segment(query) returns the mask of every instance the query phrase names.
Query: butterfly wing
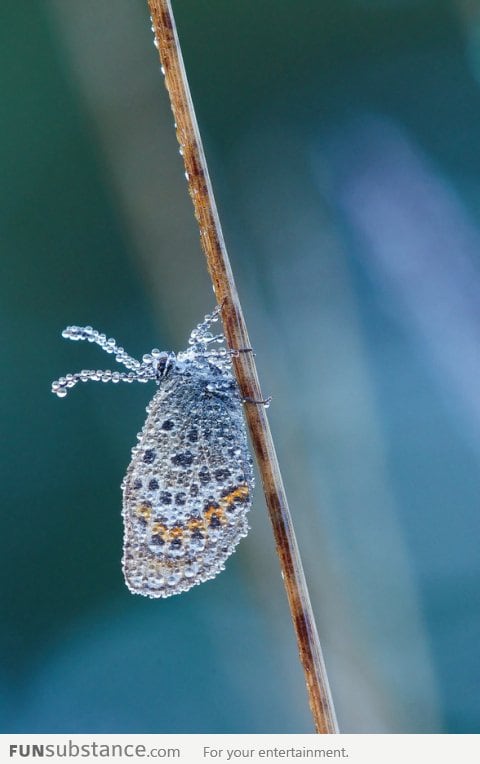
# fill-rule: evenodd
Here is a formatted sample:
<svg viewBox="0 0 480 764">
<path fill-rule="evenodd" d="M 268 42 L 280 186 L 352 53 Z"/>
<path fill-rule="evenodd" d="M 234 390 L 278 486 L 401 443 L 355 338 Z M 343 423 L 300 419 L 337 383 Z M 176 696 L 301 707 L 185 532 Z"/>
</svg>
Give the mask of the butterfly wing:
<svg viewBox="0 0 480 764">
<path fill-rule="evenodd" d="M 224 563 L 248 529 L 246 514 L 250 508 L 253 476 L 241 403 L 234 380 L 212 366 L 210 373 L 199 374 L 193 363 L 190 373 L 184 364 L 181 371 L 176 368 L 162 384 L 147 410 L 148 416 L 136 446 L 123 485 L 123 513 L 125 533 L 123 567 L 126 583 L 132 592 L 155 598 L 171 596 L 216 576 L 224 567 Z"/>
</svg>

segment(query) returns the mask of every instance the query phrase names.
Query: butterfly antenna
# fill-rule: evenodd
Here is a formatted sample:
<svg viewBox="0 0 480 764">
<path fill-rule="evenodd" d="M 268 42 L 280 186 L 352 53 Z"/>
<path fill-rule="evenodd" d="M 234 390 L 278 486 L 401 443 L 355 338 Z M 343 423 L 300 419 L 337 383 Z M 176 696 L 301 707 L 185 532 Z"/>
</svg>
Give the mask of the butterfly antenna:
<svg viewBox="0 0 480 764">
<path fill-rule="evenodd" d="M 97 381 L 118 383 L 119 382 L 126 382 L 130 383 L 134 381 L 145 382 L 152 378 L 152 373 L 145 365 L 127 354 L 123 348 L 118 346 L 114 338 L 110 338 L 89 326 L 84 327 L 74 326 L 69 326 L 61 333 L 64 338 L 72 340 L 84 340 L 96 344 L 107 353 L 114 355 L 116 361 L 129 369 L 128 373 L 106 370 L 86 370 L 61 377 L 52 383 L 52 392 L 59 397 L 65 397 L 70 389 L 74 387 L 78 382 Z"/>
</svg>

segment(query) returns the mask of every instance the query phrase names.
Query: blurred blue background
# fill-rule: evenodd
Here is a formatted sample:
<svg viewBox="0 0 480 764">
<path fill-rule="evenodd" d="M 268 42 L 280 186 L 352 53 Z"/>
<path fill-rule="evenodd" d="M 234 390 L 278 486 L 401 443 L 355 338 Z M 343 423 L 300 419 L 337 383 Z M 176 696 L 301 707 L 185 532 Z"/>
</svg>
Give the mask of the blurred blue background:
<svg viewBox="0 0 480 764">
<path fill-rule="evenodd" d="M 212 0 L 176 0 L 174 9 L 223 224 L 265 391 L 275 398 L 269 413 L 289 495 L 341 727 L 344 732 L 479 732 L 480 346 L 480 3 L 476 0 Z M 93 324 L 138 356 L 154 347 L 181 350 L 191 329 L 214 306 L 144 1 L 140 0 L 31 0 L 28 4 L 4 0 L 0 27 L 3 116 L 1 123 L 2 337 L 2 492 L 0 724 L 2 732 L 311 732 L 312 726 L 273 542 L 259 488 L 251 518 L 252 531 L 220 577 L 180 597 L 156 602 L 129 595 L 121 577 L 120 483 L 153 388 L 86 384 L 62 402 L 49 394 L 51 380 L 69 371 L 109 366 L 110 359 L 94 347 L 63 342 L 59 334 L 66 324 Z"/>
</svg>

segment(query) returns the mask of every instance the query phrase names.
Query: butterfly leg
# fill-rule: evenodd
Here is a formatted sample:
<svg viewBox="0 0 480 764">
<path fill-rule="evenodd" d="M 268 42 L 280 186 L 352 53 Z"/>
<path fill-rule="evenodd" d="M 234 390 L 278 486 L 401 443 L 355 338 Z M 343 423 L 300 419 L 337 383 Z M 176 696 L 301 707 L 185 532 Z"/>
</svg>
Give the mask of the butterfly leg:
<svg viewBox="0 0 480 764">
<path fill-rule="evenodd" d="M 243 398 L 242 402 L 245 403 L 253 404 L 258 405 L 262 405 L 266 408 L 268 408 L 269 407 L 272 400 L 272 396 L 268 396 L 266 399 L 258 400 L 253 399 L 248 397 L 247 398 Z"/>
<path fill-rule="evenodd" d="M 233 357 L 237 357 L 242 353 L 250 353 L 254 356 L 256 355 L 252 348 L 239 348 L 235 349 L 229 349 L 229 354 Z"/>
</svg>

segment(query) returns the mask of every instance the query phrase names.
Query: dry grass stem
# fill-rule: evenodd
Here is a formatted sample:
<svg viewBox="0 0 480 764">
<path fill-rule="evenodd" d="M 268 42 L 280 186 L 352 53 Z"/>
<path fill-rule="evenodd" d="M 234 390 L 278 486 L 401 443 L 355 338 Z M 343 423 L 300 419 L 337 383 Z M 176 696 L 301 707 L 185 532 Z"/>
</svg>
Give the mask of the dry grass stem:
<svg viewBox="0 0 480 764">
<path fill-rule="evenodd" d="M 232 348 L 247 348 L 251 347 L 224 240 L 185 71 L 170 0 L 147 0 L 176 125 L 177 136 L 184 159 L 189 188 L 200 230 L 201 240 L 218 303 L 223 305 L 222 316 L 227 344 Z M 300 658 L 305 675 L 311 709 L 317 733 L 334 733 L 338 731 L 328 680 L 292 521 L 264 406 L 247 402 L 245 412 L 262 482 L 297 640 Z M 243 398 L 257 401 L 263 398 L 252 353 L 242 353 L 233 358 L 234 369 Z"/>
</svg>

